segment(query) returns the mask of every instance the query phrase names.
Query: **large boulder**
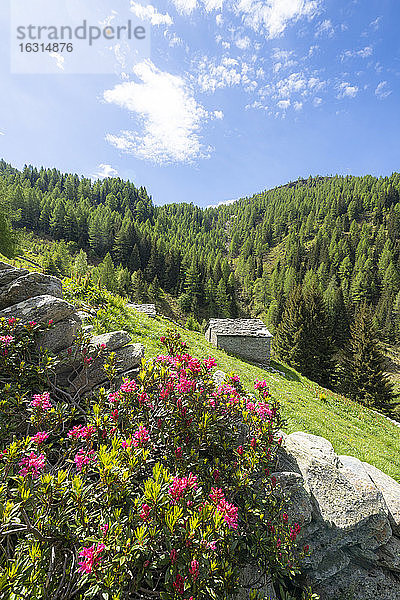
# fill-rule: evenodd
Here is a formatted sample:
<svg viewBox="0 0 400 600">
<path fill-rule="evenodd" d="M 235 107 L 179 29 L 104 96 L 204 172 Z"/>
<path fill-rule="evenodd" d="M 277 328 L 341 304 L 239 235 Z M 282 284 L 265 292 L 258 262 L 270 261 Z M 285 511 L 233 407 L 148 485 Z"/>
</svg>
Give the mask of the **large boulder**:
<svg viewBox="0 0 400 600">
<path fill-rule="evenodd" d="M 28 275 L 29 271 L 25 269 L 18 269 L 12 266 L 5 263 L 0 263 L 0 289 L 8 285 L 17 279 L 22 276 Z"/>
<path fill-rule="evenodd" d="M 63 319 L 57 322 L 49 329 L 40 334 L 38 341 L 38 345 L 54 353 L 58 353 L 61 351 L 66 349 L 71 346 L 81 327 L 81 319 L 76 315 L 72 314 L 69 318 Z"/>
<path fill-rule="evenodd" d="M 12 305 L 19 303 L 35 296 L 50 295 L 55 297 L 62 298 L 62 283 L 58 278 L 40 273 L 33 272 L 31 273 L 23 274 L 6 285 L 0 283 L 0 310 Z M 6 274 L 9 274 L 13 271 L 7 271 Z"/>
<path fill-rule="evenodd" d="M 0 311 L 0 317 L 9 317 L 13 316 L 19 318 L 23 321 L 34 321 L 38 323 L 48 323 L 51 319 L 55 323 L 73 316 L 77 319 L 75 307 L 66 301 L 47 294 L 30 298 L 10 306 Z"/>
<path fill-rule="evenodd" d="M 366 470 L 371 479 L 382 494 L 389 511 L 389 518 L 393 531 L 400 536 L 400 484 L 384 473 L 375 467 L 367 463 L 363 463 Z"/>
<path fill-rule="evenodd" d="M 107 355 L 98 357 L 92 364 L 81 370 L 71 382 L 71 392 L 74 394 L 78 393 L 83 394 L 88 392 L 107 381 L 107 377 L 104 370 L 104 366 L 108 359 L 108 352 Z M 141 366 L 141 362 L 144 355 L 144 347 L 140 344 L 131 344 L 115 350 L 116 374 L 121 377 L 124 373 L 127 377 L 134 370 Z"/>
<path fill-rule="evenodd" d="M 288 512 L 291 520 L 299 522 L 302 526 L 301 543 L 310 545 L 311 553 L 305 560 L 303 566 L 306 578 L 323 600 L 333 600 L 347 594 L 356 600 L 398 600 L 400 587 L 399 572 L 399 540 L 392 535 L 392 525 L 397 522 L 400 497 L 400 486 L 388 476 L 352 457 L 337 455 L 329 442 L 323 438 L 301 432 L 284 435 L 278 461 L 277 482 L 289 501 Z M 364 577 L 368 585 L 363 586 Z"/>
</svg>

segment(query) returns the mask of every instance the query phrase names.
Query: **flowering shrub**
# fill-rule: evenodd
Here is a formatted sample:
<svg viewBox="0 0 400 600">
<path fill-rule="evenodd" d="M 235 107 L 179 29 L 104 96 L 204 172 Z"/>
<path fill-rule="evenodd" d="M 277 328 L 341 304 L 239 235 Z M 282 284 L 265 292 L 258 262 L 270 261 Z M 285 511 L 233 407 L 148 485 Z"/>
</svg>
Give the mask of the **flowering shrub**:
<svg viewBox="0 0 400 600">
<path fill-rule="evenodd" d="M 199 360 L 191 356 L 177 334 L 170 334 L 163 339 L 167 352 L 144 364 L 135 380 L 125 380 L 119 388 L 107 393 L 103 389 L 85 405 L 85 416 L 67 426 L 55 418 L 51 394 L 35 394 L 26 407 L 37 430 L 33 435 L 17 438 L 3 450 L 0 463 L 2 480 L 0 512 L 1 535 L 0 598 L 97 598 L 119 600 L 138 597 L 172 600 L 232 599 L 239 586 L 240 567 L 250 563 L 258 573 L 254 583 L 255 590 L 264 574 L 279 581 L 295 575 L 304 550 L 297 549 L 298 524 L 291 523 L 276 492 L 276 480 L 272 475 L 279 442 L 278 430 L 281 424 L 277 402 L 270 397 L 265 382 L 256 382 L 256 395 L 246 395 L 237 376 L 228 377 L 220 386 L 213 381 L 210 371 L 216 363 L 211 359 Z"/>
</svg>

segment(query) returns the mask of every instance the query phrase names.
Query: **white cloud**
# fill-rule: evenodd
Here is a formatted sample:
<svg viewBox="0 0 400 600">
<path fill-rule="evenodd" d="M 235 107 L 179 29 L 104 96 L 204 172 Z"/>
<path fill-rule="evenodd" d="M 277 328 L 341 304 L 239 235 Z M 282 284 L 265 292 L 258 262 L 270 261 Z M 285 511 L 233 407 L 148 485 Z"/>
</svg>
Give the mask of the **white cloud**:
<svg viewBox="0 0 400 600">
<path fill-rule="evenodd" d="M 337 97 L 338 99 L 342 99 L 347 97 L 350 98 L 354 98 L 357 94 L 359 92 L 359 88 L 355 85 L 351 85 L 347 82 L 341 82 L 338 86 L 338 93 Z"/>
<path fill-rule="evenodd" d="M 367 46 L 362 49 L 358 50 L 349 50 L 345 51 L 342 55 L 342 61 L 346 59 L 347 58 L 359 57 L 360 58 L 366 58 L 370 57 L 373 53 L 373 49 L 371 46 Z"/>
<path fill-rule="evenodd" d="M 174 4 L 176 9 L 180 14 L 184 15 L 188 15 L 192 13 L 197 7 L 197 0 L 172 0 L 173 4 Z"/>
<path fill-rule="evenodd" d="M 204 7 L 207 12 L 211 12 L 217 10 L 222 10 L 223 0 L 202 0 L 204 5 Z"/>
<path fill-rule="evenodd" d="M 98 169 L 96 173 L 92 175 L 93 180 L 94 179 L 100 179 L 107 178 L 118 177 L 118 171 L 110 165 L 108 164 L 99 164 L 97 168 Z"/>
<path fill-rule="evenodd" d="M 388 97 L 392 92 L 391 90 L 387 89 L 388 84 L 387 81 L 383 81 L 378 84 L 378 85 L 375 91 L 375 95 L 380 99 L 384 99 Z"/>
<path fill-rule="evenodd" d="M 320 106 L 323 102 L 322 98 L 318 97 L 316 97 L 313 99 L 313 103 L 314 107 L 316 107 Z"/>
<path fill-rule="evenodd" d="M 244 23 L 256 31 L 265 30 L 269 38 L 279 37 L 290 23 L 306 17 L 311 18 L 317 14 L 321 0 L 238 0 L 236 6 L 236 12 L 241 16 Z"/>
<path fill-rule="evenodd" d="M 282 69 L 290 68 L 295 66 L 297 63 L 297 61 L 293 59 L 294 53 L 293 51 L 289 51 L 283 50 L 277 48 L 273 48 L 272 57 L 274 62 L 273 69 L 274 72 L 277 73 Z"/>
<path fill-rule="evenodd" d="M 217 208 L 220 206 L 233 204 L 239 200 L 238 198 L 234 199 L 231 199 L 223 201 L 221 201 L 216 204 L 210 204 L 205 207 L 207 208 Z"/>
<path fill-rule="evenodd" d="M 196 78 L 196 82 L 202 92 L 212 93 L 219 89 L 223 89 L 228 87 L 241 86 L 247 92 L 254 91 L 258 85 L 257 79 L 263 78 L 264 74 L 263 69 L 256 69 L 254 65 L 251 61 L 249 63 L 227 56 L 223 57 L 219 65 L 214 60 L 204 56 L 193 66 L 193 70 L 197 73 Z"/>
<path fill-rule="evenodd" d="M 379 29 L 381 21 L 382 21 L 382 16 L 378 16 L 375 20 L 370 23 L 370 27 L 375 30 L 375 31 Z"/>
<path fill-rule="evenodd" d="M 173 21 L 168 13 L 164 14 L 160 13 L 153 5 L 149 4 L 145 6 L 135 1 L 131 0 L 131 10 L 139 19 L 144 20 L 148 20 L 153 25 L 172 25 Z"/>
<path fill-rule="evenodd" d="M 178 162 L 187 162 L 206 155 L 198 135 L 202 122 L 213 117 L 196 100 L 190 87 L 183 78 L 160 70 L 149 60 L 145 60 L 134 67 L 133 71 L 139 82 L 131 81 L 122 83 L 103 93 L 106 102 L 115 104 L 135 114 L 141 125 L 137 131 L 122 131 L 119 135 L 107 134 L 106 139 L 118 149 L 133 154 L 139 158 L 149 160 L 159 164 Z"/>
<path fill-rule="evenodd" d="M 323 21 L 322 21 L 317 28 L 316 32 L 316 36 L 321 36 L 326 35 L 329 37 L 333 37 L 335 33 L 335 30 L 331 21 L 331 20 L 327 19 Z"/>
<path fill-rule="evenodd" d="M 219 120 L 223 119 L 224 115 L 223 111 L 219 110 L 215 110 L 213 113 L 214 117 Z"/>
<path fill-rule="evenodd" d="M 290 107 L 291 103 L 289 99 L 285 99 L 287 100 L 282 100 L 277 103 L 278 108 L 283 109 L 281 110 L 286 110 Z"/>
<path fill-rule="evenodd" d="M 0 130 L 0 135 L 3 136 L 5 135 L 5 133 L 1 131 Z"/>
<path fill-rule="evenodd" d="M 250 41 L 249 37 L 245 36 L 246 37 L 240 38 L 235 42 L 235 43 L 238 48 L 242 50 L 248 49 L 250 46 Z"/>
<path fill-rule="evenodd" d="M 223 23 L 223 19 L 222 14 L 217 14 L 216 17 L 216 22 L 217 26 L 222 26 Z"/>
<path fill-rule="evenodd" d="M 298 101 L 295 101 L 294 104 L 294 108 L 296 111 L 300 111 L 303 107 L 303 103 Z"/>
<path fill-rule="evenodd" d="M 58 69 L 63 70 L 64 70 L 64 66 L 65 58 L 60 53 L 54 52 L 50 52 L 49 55 L 52 58 L 56 61 L 56 65 Z"/>
</svg>

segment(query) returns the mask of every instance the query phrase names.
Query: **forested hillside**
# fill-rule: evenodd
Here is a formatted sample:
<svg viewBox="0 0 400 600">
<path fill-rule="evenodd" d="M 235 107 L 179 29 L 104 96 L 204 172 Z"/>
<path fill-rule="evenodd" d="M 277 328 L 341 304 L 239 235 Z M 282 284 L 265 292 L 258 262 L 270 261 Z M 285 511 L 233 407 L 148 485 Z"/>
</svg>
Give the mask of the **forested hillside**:
<svg viewBox="0 0 400 600">
<path fill-rule="evenodd" d="M 364 300 L 374 307 L 376 321 L 383 339 L 396 340 L 399 324 L 400 257 L 399 250 L 400 216 L 400 174 L 393 174 L 390 178 L 356 177 L 309 178 L 238 201 L 232 205 L 205 209 L 186 204 L 155 207 L 146 189 L 117 178 L 94 182 L 76 175 L 65 175 L 54 169 L 25 168 L 21 172 L 2 161 L 0 170 L 3 193 L 10 202 L 15 226 L 24 227 L 59 240 L 73 241 L 99 263 L 109 252 L 115 266 L 120 265 L 129 272 L 119 276 L 121 290 L 129 295 L 132 272 L 137 285 L 146 294 L 146 284 L 154 283 L 179 298 L 182 308 L 201 316 L 235 316 L 239 314 L 262 314 L 273 328 L 280 322 L 287 298 L 296 284 L 315 283 L 324 295 L 335 339 L 339 345 L 346 336 L 349 322 L 356 306 Z"/>
</svg>

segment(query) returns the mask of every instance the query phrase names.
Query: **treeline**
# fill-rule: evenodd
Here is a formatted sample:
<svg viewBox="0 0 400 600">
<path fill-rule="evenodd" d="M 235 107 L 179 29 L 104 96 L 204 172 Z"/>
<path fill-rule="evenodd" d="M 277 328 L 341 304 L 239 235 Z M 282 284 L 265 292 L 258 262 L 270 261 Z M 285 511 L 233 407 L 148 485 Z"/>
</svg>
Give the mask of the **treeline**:
<svg viewBox="0 0 400 600">
<path fill-rule="evenodd" d="M 290 291 L 295 287 L 313 282 L 322 292 L 329 311 L 335 340 L 340 347 L 348 334 L 347 320 L 351 320 L 357 307 L 364 301 L 374 308 L 374 318 L 383 340 L 396 341 L 400 327 L 400 174 L 394 174 L 389 178 L 357 177 L 310 178 L 243 199 L 229 206 L 203 210 L 192 205 L 180 204 L 156 207 L 145 189 L 117 178 L 94 182 L 86 178 L 63 174 L 56 170 L 25 167 L 21 172 L 1 161 L 0 176 L 5 185 L 8 199 L 15 214 L 14 224 L 52 237 L 74 242 L 100 261 L 109 253 L 114 264 L 134 273 L 147 284 L 154 283 L 180 299 L 182 309 L 206 316 L 235 316 L 241 313 L 262 315 L 273 329 L 280 323 Z"/>
<path fill-rule="evenodd" d="M 4 193 L 14 215 L 13 222 L 15 227 L 25 227 L 34 232 L 47 235 L 53 239 L 71 241 L 88 252 L 91 259 L 100 261 L 106 257 L 108 266 L 111 262 L 120 270 L 125 269 L 131 274 L 135 273 L 134 282 L 141 281 L 144 289 L 150 285 L 155 289 L 161 288 L 179 298 L 181 306 L 187 312 L 225 316 L 235 316 L 238 311 L 235 296 L 235 280 L 228 260 L 221 251 L 217 256 L 209 254 L 209 249 L 217 244 L 218 233 L 210 236 L 214 226 L 212 220 L 207 219 L 201 209 L 187 205 L 172 207 L 170 212 L 154 206 L 144 187 L 137 188 L 132 183 L 116 178 L 93 182 L 89 179 L 70 174 L 66 175 L 55 169 L 37 169 L 27 165 L 21 172 L 0 160 L 0 176 L 4 186 Z M 132 293 L 132 284 L 124 286 L 127 294 Z M 205 231 L 204 235 L 198 235 L 199 231 Z M 125 272 L 122 279 L 127 280 Z"/>
</svg>

